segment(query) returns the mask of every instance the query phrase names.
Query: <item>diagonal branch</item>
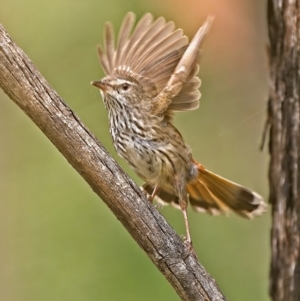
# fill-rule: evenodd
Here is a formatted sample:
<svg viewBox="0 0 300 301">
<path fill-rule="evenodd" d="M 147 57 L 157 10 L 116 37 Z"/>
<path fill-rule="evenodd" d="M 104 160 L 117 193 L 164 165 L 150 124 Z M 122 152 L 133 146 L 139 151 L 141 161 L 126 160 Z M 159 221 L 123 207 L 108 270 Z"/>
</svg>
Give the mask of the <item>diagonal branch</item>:
<svg viewBox="0 0 300 301">
<path fill-rule="evenodd" d="M 121 169 L 102 146 L 81 122 L 78 118 L 41 75 L 33 64 L 25 54 L 11 39 L 0 23 L 0 85 L 3 90 L 32 120 L 52 142 L 73 167 L 77 170 L 94 191 L 107 205 L 174 288 L 182 300 L 227 300 L 220 291 L 215 282 L 193 255 L 186 256 L 185 245 L 179 237 L 147 199 L 136 185 Z"/>
</svg>

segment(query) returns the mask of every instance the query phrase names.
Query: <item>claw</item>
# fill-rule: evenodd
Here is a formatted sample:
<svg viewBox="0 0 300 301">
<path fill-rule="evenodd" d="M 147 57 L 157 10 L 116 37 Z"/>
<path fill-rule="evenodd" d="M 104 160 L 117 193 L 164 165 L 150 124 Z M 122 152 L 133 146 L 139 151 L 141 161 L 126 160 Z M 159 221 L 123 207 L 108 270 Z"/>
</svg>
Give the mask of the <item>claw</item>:
<svg viewBox="0 0 300 301">
<path fill-rule="evenodd" d="M 196 258 L 197 259 L 198 259 L 197 254 L 193 246 L 192 241 L 188 241 L 185 237 L 184 239 L 185 249 L 183 255 L 183 259 L 185 259 L 191 255 L 192 256 Z"/>
</svg>

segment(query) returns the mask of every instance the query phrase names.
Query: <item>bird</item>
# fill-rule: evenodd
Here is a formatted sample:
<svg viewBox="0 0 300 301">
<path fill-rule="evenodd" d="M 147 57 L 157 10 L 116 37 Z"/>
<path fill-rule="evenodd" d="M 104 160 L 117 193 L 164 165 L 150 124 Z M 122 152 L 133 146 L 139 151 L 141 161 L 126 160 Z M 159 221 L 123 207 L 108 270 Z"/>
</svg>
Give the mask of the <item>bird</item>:
<svg viewBox="0 0 300 301">
<path fill-rule="evenodd" d="M 186 230 L 184 241 L 188 247 L 192 249 L 192 242 L 187 212 L 188 203 L 198 212 L 206 212 L 212 215 L 227 214 L 232 211 L 243 217 L 250 218 L 263 214 L 267 210 L 267 205 L 261 196 L 252 190 L 224 178 L 208 170 L 193 158 L 191 149 L 185 142 L 182 135 L 173 123 L 173 116 L 175 112 L 183 112 L 198 109 L 200 96 L 199 61 L 201 53 L 201 47 L 214 19 L 210 15 L 196 33 L 190 43 L 184 34 L 182 29 L 176 29 L 173 21 L 168 22 L 162 17 L 155 19 L 152 14 L 146 13 L 135 26 L 135 14 L 130 12 L 125 15 L 115 44 L 113 24 L 107 22 L 104 27 L 103 47 L 97 46 L 99 60 L 106 77 L 90 83 L 99 89 L 105 106 L 107 110 L 111 136 L 115 150 L 131 167 L 145 183 L 142 187 L 151 202 L 155 199 L 159 202 L 172 205 L 182 211 Z"/>
</svg>

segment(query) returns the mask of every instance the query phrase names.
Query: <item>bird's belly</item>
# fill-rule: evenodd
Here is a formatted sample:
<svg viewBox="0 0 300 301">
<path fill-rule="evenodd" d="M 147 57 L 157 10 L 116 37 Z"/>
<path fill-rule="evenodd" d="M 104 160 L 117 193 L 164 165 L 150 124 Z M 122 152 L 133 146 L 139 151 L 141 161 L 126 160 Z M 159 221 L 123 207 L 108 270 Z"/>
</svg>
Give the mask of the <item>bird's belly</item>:
<svg viewBox="0 0 300 301">
<path fill-rule="evenodd" d="M 155 152 L 149 142 L 137 143 L 136 140 L 134 144 L 130 142 L 124 147 L 122 151 L 117 151 L 131 166 L 134 170 L 140 177 L 146 181 L 153 180 L 157 179 L 161 173 L 162 167 L 161 161 L 156 159 Z"/>
<path fill-rule="evenodd" d="M 162 184 L 163 183 L 168 186 L 173 186 L 174 176 L 180 174 L 185 178 L 188 172 L 187 167 L 191 161 L 189 149 L 186 146 L 181 149 L 176 148 L 173 144 L 167 141 L 160 141 L 148 139 L 139 139 L 135 138 L 127 140 L 126 144 L 119 145 L 115 144 L 117 152 L 129 163 L 137 174 L 144 180 L 155 185 L 158 183 Z"/>
</svg>

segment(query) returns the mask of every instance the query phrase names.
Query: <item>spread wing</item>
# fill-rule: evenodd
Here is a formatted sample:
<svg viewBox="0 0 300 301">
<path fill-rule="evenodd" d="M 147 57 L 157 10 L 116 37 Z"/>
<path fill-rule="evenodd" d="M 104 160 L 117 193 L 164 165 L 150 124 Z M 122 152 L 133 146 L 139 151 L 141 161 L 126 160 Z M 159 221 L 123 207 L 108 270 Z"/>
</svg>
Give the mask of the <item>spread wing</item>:
<svg viewBox="0 0 300 301">
<path fill-rule="evenodd" d="M 198 62 L 200 51 L 201 42 L 210 25 L 212 18 L 208 19 L 196 34 L 190 45 L 188 45 L 188 40 L 180 28 L 176 30 L 173 22 L 166 22 L 163 16 L 153 21 L 153 16 L 149 13 L 145 14 L 140 20 L 132 31 L 136 16 L 132 13 L 127 13 L 120 28 L 116 47 L 114 44 L 114 37 L 113 28 L 110 22 L 106 24 L 104 30 L 104 50 L 98 45 L 99 60 L 106 75 L 112 75 L 130 77 L 138 81 L 144 86 L 147 91 L 151 91 L 153 99 L 157 102 L 157 113 L 164 113 L 167 111 L 179 111 L 192 110 L 198 108 L 200 96 L 199 88 L 200 84 L 200 80 L 197 76 L 199 69 Z"/>
</svg>

